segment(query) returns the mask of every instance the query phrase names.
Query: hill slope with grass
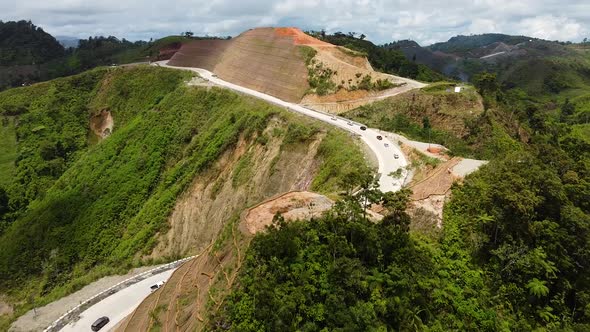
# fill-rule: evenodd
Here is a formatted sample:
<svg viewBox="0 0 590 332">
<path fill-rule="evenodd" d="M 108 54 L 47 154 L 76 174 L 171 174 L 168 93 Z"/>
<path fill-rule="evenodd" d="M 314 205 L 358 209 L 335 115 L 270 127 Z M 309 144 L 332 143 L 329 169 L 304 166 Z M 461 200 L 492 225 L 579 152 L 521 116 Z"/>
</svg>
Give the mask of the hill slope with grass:
<svg viewBox="0 0 590 332">
<path fill-rule="evenodd" d="M 506 116 L 494 108 L 485 109 L 482 97 L 473 86 L 464 86 L 458 94 L 454 92 L 455 84 L 442 82 L 429 85 L 421 89 L 408 92 L 354 109 L 343 114 L 349 118 L 386 131 L 398 133 L 415 140 L 440 144 L 448 148 L 451 154 L 463 157 L 481 159 L 489 159 L 519 145 L 527 136 L 525 131 L 520 130 L 518 119 L 514 115 Z"/>
<path fill-rule="evenodd" d="M 339 146 L 355 146 L 350 137 L 340 132 L 257 100 L 241 96 L 226 90 L 186 86 L 192 75 L 188 72 L 144 66 L 128 68 L 101 68 L 73 76 L 0 93 L 0 113 L 3 119 L 2 136 L 9 138 L 1 149 L 14 152 L 3 160 L 2 185 L 8 199 L 8 209 L 0 209 L 2 221 L 0 232 L 0 287 L 3 299 L 15 307 L 15 316 L 2 316 L 3 325 L 34 306 L 38 306 L 76 290 L 94 279 L 139 265 L 163 261 L 195 252 L 215 239 L 234 216 L 251 204 L 285 191 L 311 189 L 331 195 L 338 192 L 343 174 L 366 167 L 359 147 L 343 152 Z M 167 242 L 168 232 L 174 232 L 179 223 L 187 220 L 176 215 L 183 208 L 194 211 L 194 220 L 182 229 L 197 233 L 204 231 L 197 240 L 177 238 L 173 243 Z M 90 127 L 91 118 L 109 112 L 113 120 L 113 131 L 105 137 L 97 138 Z M 204 192 L 203 201 L 184 200 Z"/>
</svg>

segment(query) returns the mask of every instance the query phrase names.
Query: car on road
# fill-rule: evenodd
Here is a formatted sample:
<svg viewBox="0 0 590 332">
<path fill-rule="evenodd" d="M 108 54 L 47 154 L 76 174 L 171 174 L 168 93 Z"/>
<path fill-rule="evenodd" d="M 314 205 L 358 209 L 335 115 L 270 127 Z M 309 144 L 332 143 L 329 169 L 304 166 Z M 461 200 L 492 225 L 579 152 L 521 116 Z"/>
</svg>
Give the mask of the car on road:
<svg viewBox="0 0 590 332">
<path fill-rule="evenodd" d="M 386 147 L 389 147 L 389 144 L 388 143 L 384 143 L 385 148 Z"/>
<path fill-rule="evenodd" d="M 394 154 L 394 158 L 397 159 L 399 159 L 399 155 L 398 154 Z"/>
<path fill-rule="evenodd" d="M 350 122 L 348 122 L 346 123 L 350 126 L 352 126 L 354 125 Z"/>
<path fill-rule="evenodd" d="M 332 120 L 336 121 L 337 119 L 335 117 L 331 117 L 331 121 Z"/>
<path fill-rule="evenodd" d="M 382 140 L 384 138 L 382 136 L 378 135 L 377 138 L 378 140 Z"/>
<path fill-rule="evenodd" d="M 158 289 L 164 285 L 165 281 L 161 281 L 151 286 L 150 287 L 150 288 L 152 292 Z"/>
<path fill-rule="evenodd" d="M 98 318 L 91 326 L 91 330 L 94 331 L 98 331 L 103 327 L 109 323 L 109 318 L 105 316 Z"/>
<path fill-rule="evenodd" d="M 366 130 L 368 128 L 365 126 L 360 126 L 361 131 L 362 130 Z"/>
</svg>

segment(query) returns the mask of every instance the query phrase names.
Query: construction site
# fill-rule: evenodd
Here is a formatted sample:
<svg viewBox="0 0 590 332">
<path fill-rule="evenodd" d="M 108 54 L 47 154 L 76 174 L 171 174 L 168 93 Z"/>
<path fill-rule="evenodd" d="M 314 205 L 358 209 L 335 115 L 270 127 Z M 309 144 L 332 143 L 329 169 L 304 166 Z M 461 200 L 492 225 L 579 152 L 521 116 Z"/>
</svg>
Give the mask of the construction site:
<svg viewBox="0 0 590 332">
<path fill-rule="evenodd" d="M 234 38 L 227 40 L 197 40 L 185 44 L 173 55 L 168 64 L 172 66 L 204 68 L 214 73 L 223 80 L 268 94 L 289 102 L 298 103 L 314 109 L 335 113 L 341 113 L 368 103 L 426 85 L 416 81 L 374 71 L 367 59 L 363 54 L 313 38 L 296 28 L 256 28 L 247 31 Z M 330 73 L 326 78 L 333 89 L 328 94 L 318 95 L 312 91 L 309 80 L 310 75 L 319 70 Z M 378 91 L 363 88 L 363 78 L 367 82 L 387 82 L 389 88 Z M 304 48 L 313 48 L 311 59 L 306 57 L 310 55 Z"/>
</svg>

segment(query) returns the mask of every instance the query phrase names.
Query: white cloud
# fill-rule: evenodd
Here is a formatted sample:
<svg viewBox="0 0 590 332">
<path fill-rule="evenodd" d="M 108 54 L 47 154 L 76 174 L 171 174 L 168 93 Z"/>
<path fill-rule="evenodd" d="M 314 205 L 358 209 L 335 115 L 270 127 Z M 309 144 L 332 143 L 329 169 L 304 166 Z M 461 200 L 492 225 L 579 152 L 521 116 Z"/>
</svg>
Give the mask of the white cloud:
<svg viewBox="0 0 590 332">
<path fill-rule="evenodd" d="M 536 37 L 551 40 L 578 40 L 586 37 L 589 31 L 588 27 L 572 19 L 562 16 L 545 15 L 536 17 L 523 19 L 517 26 L 519 30 L 524 34 L 530 34 Z"/>
<path fill-rule="evenodd" d="M 590 0 L 475 0 L 469 1 L 399 0 L 217 0 L 105 0 L 90 2 L 86 0 L 50 0 L 43 2 L 36 0 L 0 0 L 0 20 L 29 19 L 54 35 L 68 35 L 82 37 L 99 34 L 113 35 L 130 39 L 146 39 L 192 30 L 195 34 L 226 35 L 235 35 L 249 28 L 259 26 L 282 25 L 298 26 L 304 29 L 325 29 L 331 32 L 339 31 L 346 32 L 353 31 L 365 33 L 368 39 L 381 43 L 402 39 L 413 39 L 424 45 L 445 40 L 457 34 L 493 32 L 528 35 L 541 38 L 577 41 L 590 36 Z"/>
</svg>

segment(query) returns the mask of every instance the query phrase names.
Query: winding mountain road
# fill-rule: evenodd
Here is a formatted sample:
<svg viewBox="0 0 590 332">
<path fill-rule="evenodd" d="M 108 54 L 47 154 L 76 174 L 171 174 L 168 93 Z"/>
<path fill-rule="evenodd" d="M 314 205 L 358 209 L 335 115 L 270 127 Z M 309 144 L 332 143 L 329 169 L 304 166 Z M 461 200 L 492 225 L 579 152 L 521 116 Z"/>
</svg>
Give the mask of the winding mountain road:
<svg viewBox="0 0 590 332">
<path fill-rule="evenodd" d="M 221 86 L 252 96 L 262 99 L 269 102 L 286 108 L 290 110 L 316 119 L 338 127 L 359 136 L 364 143 L 371 149 L 377 158 L 378 162 L 379 184 L 380 190 L 384 192 L 400 190 L 404 183 L 407 173 L 406 167 L 408 163 L 405 157 L 397 145 L 392 143 L 389 139 L 383 136 L 373 129 L 369 128 L 362 130 L 361 126 L 366 127 L 365 125 L 343 118 L 333 115 L 309 109 L 297 104 L 287 102 L 270 95 L 225 81 L 219 78 L 213 73 L 205 69 L 188 67 L 177 67 L 167 65 L 167 61 L 153 62 L 154 65 L 169 68 L 185 70 L 190 70 L 199 74 L 202 78 L 206 79 L 215 84 Z M 394 177 L 389 175 L 401 168 L 402 172 L 401 177 Z"/>
<path fill-rule="evenodd" d="M 374 130 L 363 125 L 341 117 L 309 109 L 300 105 L 284 101 L 272 96 L 222 80 L 208 70 L 198 68 L 178 67 L 168 66 L 166 61 L 152 63 L 159 66 L 184 70 L 190 70 L 196 72 L 203 78 L 217 85 L 242 93 L 259 98 L 287 109 L 327 123 L 340 128 L 360 137 L 376 156 L 378 161 L 379 187 L 383 192 L 400 190 L 403 185 L 407 174 L 406 167 L 408 163 L 405 157 L 397 145 L 392 142 L 385 136 Z M 160 273 L 128 287 L 98 302 L 81 313 L 79 319 L 64 326 L 60 331 L 77 331 L 90 330 L 90 326 L 98 317 L 105 316 L 111 318 L 109 323 L 104 329 L 108 331 L 113 328 L 137 307 L 150 292 L 149 286 L 159 281 L 166 281 L 175 269 Z M 401 177 L 393 177 L 389 175 L 401 168 L 402 172 Z M 367 128 L 362 130 L 361 126 Z"/>
</svg>

